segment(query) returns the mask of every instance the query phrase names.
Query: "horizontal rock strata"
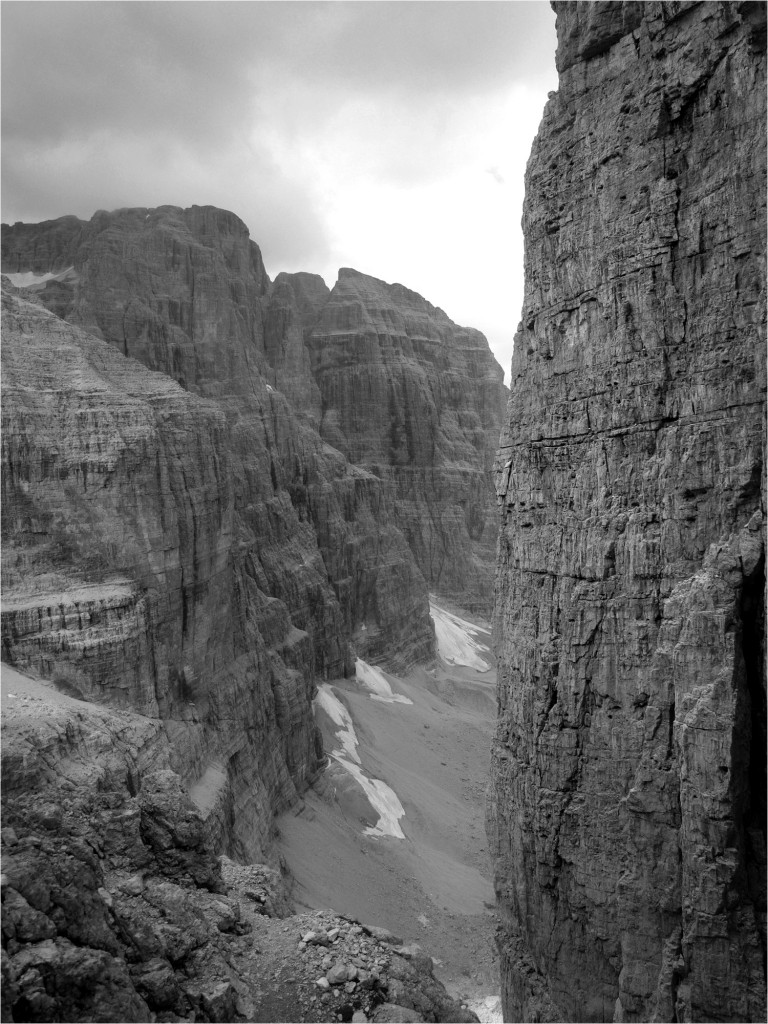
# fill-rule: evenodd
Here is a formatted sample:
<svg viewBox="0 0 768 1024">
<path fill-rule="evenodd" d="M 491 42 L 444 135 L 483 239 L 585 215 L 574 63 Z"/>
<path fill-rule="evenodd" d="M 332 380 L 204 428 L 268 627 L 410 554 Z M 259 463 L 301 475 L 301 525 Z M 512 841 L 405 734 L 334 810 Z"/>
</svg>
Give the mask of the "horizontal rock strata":
<svg viewBox="0 0 768 1024">
<path fill-rule="evenodd" d="M 391 285 L 345 268 L 306 339 L 313 371 L 322 398 L 321 435 L 354 462 L 388 483 L 393 497 L 395 518 L 431 588 L 470 608 L 491 611 L 491 565 L 494 559 L 497 526 L 487 497 L 491 483 L 492 455 L 499 432 L 506 399 L 502 373 L 480 332 L 457 326 L 439 309 L 402 285 Z"/>
<path fill-rule="evenodd" d="M 754 3 L 557 3 L 559 91 L 551 96 L 528 166 L 525 203 L 526 285 L 522 324 L 514 346 L 511 411 L 496 465 L 501 518 L 495 621 L 500 713 L 495 744 L 489 829 L 495 854 L 505 1012 L 507 1020 L 765 1020 L 765 1012 L 765 228 L 765 7 Z"/>
<path fill-rule="evenodd" d="M 164 374 L 155 373 L 34 304 L 8 293 L 3 299 L 3 657 L 55 681 L 61 690 L 86 700 L 104 702 L 162 720 L 174 747 L 174 765 L 190 785 L 214 762 L 226 768 L 211 825 L 230 853 L 259 850 L 269 834 L 272 807 L 288 805 L 316 767 L 315 734 L 311 719 L 312 651 L 307 635 L 293 627 L 284 604 L 254 593 L 248 603 L 241 601 L 228 425 L 223 411 L 213 403 L 189 394 Z M 267 622 L 261 630 L 244 622 L 244 606 Z"/>
<path fill-rule="evenodd" d="M 3 228 L 3 267 L 19 287 L 8 287 L 3 310 L 3 658 L 55 681 L 63 691 L 160 718 L 173 746 L 173 766 L 204 805 L 211 833 L 231 855 L 256 856 L 267 844 L 272 814 L 297 796 L 322 759 L 310 708 L 316 680 L 353 672 L 351 640 L 362 657 L 401 669 L 434 656 L 434 631 L 429 614 L 428 584 L 439 585 L 438 573 L 427 574 L 394 477 L 380 461 L 370 465 L 325 429 L 330 415 L 315 364 L 321 347 L 315 331 L 327 308 L 350 301 L 312 274 L 282 275 L 271 285 L 257 247 L 236 215 L 209 207 L 100 210 L 88 223 L 75 218 Z M 444 522 L 430 542 L 442 561 L 457 559 L 448 585 L 489 594 L 488 482 L 469 460 L 493 451 L 503 397 L 501 374 L 480 334 L 460 330 L 421 299 L 395 286 L 387 302 L 420 309 L 421 331 L 432 339 L 417 359 L 402 347 L 375 371 L 394 376 L 388 399 L 409 410 L 418 430 L 434 412 L 435 388 L 442 389 L 441 444 L 432 464 L 414 451 L 412 518 Z M 388 287 L 357 274 L 377 294 Z M 440 361 L 440 374 L 423 368 Z M 398 376 L 396 359 L 409 363 Z"/>
</svg>

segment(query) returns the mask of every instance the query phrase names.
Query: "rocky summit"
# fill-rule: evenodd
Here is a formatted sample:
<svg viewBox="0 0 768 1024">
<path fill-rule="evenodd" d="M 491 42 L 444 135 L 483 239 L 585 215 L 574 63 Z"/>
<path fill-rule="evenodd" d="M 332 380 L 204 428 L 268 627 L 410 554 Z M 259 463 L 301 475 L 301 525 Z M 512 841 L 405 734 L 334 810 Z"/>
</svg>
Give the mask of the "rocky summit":
<svg viewBox="0 0 768 1024">
<path fill-rule="evenodd" d="M 496 467 L 502 521 L 496 585 L 495 631 L 500 711 L 493 756 L 489 827 L 494 851 L 505 1020 L 649 1021 L 765 1021 L 765 427 L 766 23 L 763 3 L 557 3 L 559 91 L 550 96 L 527 169 L 525 210 L 525 302 L 513 358 L 510 409 Z"/>
<path fill-rule="evenodd" d="M 12 909 L 4 969 L 7 1019 L 148 1020 L 147 1012 L 197 1020 L 294 1019 L 287 1002 L 266 1010 L 234 982 L 226 967 L 250 927 L 218 927 L 204 893 L 233 896 L 210 853 L 247 865 L 274 856 L 274 817 L 298 799 L 327 761 L 311 709 L 318 681 L 354 675 L 356 657 L 404 670 L 436 655 L 428 592 L 454 596 L 466 588 L 476 606 L 489 609 L 492 594 L 493 486 L 489 473 L 506 398 L 503 375 L 484 340 L 406 289 L 344 270 L 333 291 L 311 273 L 268 278 L 258 248 L 237 216 L 211 207 L 128 209 L 3 228 L 2 579 L 3 686 L 12 712 L 3 721 L 4 836 L 4 898 Z M 404 972 L 397 985 L 346 983 L 349 1011 L 415 1019 L 460 1019 L 439 985 L 421 998 Z M 337 990 L 318 988 L 311 978 L 303 1018 L 321 1020 Z M 193 992 L 178 971 L 214 986 Z"/>
</svg>

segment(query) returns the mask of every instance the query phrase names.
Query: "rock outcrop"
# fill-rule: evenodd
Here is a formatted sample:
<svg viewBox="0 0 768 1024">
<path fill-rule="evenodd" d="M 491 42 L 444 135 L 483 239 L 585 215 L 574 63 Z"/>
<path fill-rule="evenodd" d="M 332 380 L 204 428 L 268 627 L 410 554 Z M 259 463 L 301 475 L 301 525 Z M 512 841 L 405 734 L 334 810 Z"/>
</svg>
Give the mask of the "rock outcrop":
<svg viewBox="0 0 768 1024">
<path fill-rule="evenodd" d="M 559 91 L 550 97 L 527 170 L 524 218 L 526 283 L 524 307 L 513 358 L 510 415 L 497 460 L 497 484 L 502 520 L 497 569 L 495 624 L 500 699 L 488 827 L 495 855 L 505 1013 L 509 1020 L 765 1020 L 765 377 L 766 29 L 762 3 L 646 3 L 557 3 Z"/>
<path fill-rule="evenodd" d="M 261 962 L 252 950 L 253 918 L 229 892 L 214 852 L 244 864 L 269 857 L 274 815 L 297 800 L 323 764 L 322 740 L 311 715 L 317 680 L 354 673 L 354 655 L 400 668 L 434 656 L 427 580 L 406 531 L 398 480 L 382 461 L 355 460 L 347 435 L 329 436 L 317 327 L 338 292 L 310 274 L 281 275 L 272 286 L 243 222 L 222 210 L 163 206 L 5 228 L 3 313 L 2 496 L 3 661 L 54 683 L 42 721 L 4 720 L 4 963 L 4 1019 L 176 1020 L 323 1019 L 327 1008 L 313 978 L 293 994 L 263 993 L 259 972 L 283 965 Z M 432 445 L 434 464 L 412 451 L 421 513 L 453 519 L 456 551 L 473 535 L 479 556 L 463 550 L 446 589 L 456 588 L 462 575 L 487 601 L 489 480 L 468 461 L 493 452 L 503 399 L 501 375 L 482 336 L 460 330 L 422 300 L 401 289 L 406 306 L 418 304 L 430 344 L 415 356 L 397 341 L 408 370 L 398 376 L 394 354 L 375 372 L 396 378 L 385 394 L 422 429 L 440 391 L 439 446 Z M 374 980 L 353 1002 L 384 1019 L 470 1019 L 428 975 L 419 982 L 404 953 L 386 977 Z M 335 1015 L 353 1005 L 349 988 L 331 994 Z M 431 543 L 450 547 L 442 524 Z M 440 359 L 439 373 L 423 366 Z"/>
<path fill-rule="evenodd" d="M 492 598 L 491 581 L 497 529 L 493 507 L 486 498 L 492 485 L 492 456 L 499 434 L 506 400 L 502 371 L 480 332 L 456 326 L 442 311 L 402 285 L 391 285 L 349 269 L 341 269 L 337 283 L 306 338 L 313 372 L 323 402 L 319 433 L 350 460 L 388 483 L 393 499 L 395 517 L 430 588 L 469 607 L 490 613 Z"/>
<path fill-rule="evenodd" d="M 433 976 L 431 959 L 385 935 L 379 938 L 355 922 L 326 913 L 297 916 L 277 871 L 261 865 L 239 865 L 214 853 L 204 817 L 169 764 L 174 752 L 161 722 L 136 713 L 97 707 L 12 673 L 12 683 L 3 694 L 2 963 L 2 1020 L 7 1021 L 290 1021 L 357 1020 L 476 1021 L 476 1017 L 450 998 Z"/>
<path fill-rule="evenodd" d="M 166 375 L 151 372 L 105 343 L 14 294 L 3 296 L 3 659 L 54 680 L 63 691 L 161 720 L 174 749 L 174 765 L 191 788 L 217 765 L 219 784 L 209 805 L 211 831 L 232 855 L 256 854 L 268 839 L 273 809 L 289 804 L 317 768 L 316 737 L 311 715 L 313 656 L 309 636 L 293 624 L 285 604 L 250 585 L 242 565 L 243 534 L 235 520 L 230 430 L 224 411 L 214 403 L 187 393 Z"/>
<path fill-rule="evenodd" d="M 211 834 L 232 856 L 255 856 L 265 848 L 272 816 L 313 777 L 321 752 L 310 712 L 315 680 L 352 673 L 354 654 L 399 668 L 430 658 L 435 649 L 425 576 L 396 482 L 386 466 L 355 459 L 347 436 L 324 429 L 332 417 L 317 368 L 325 310 L 348 302 L 313 274 L 282 275 L 271 285 L 258 248 L 234 214 L 208 207 L 100 211 L 87 223 L 76 218 L 3 228 L 3 265 L 19 288 L 10 287 L 3 308 L 3 658 L 83 697 L 162 719 L 175 751 L 173 765 L 189 788 L 205 791 Z M 452 588 L 464 577 L 470 587 L 487 592 L 488 564 L 470 552 L 469 531 L 488 555 L 488 480 L 468 463 L 474 452 L 488 459 L 503 399 L 502 375 L 481 335 L 456 328 L 423 300 L 393 285 L 388 316 L 394 319 L 396 300 L 421 320 L 417 359 L 400 315 L 399 357 L 410 365 L 399 377 L 394 353 L 377 371 L 397 378 L 385 395 L 421 429 L 429 416 L 439 420 L 441 449 L 432 444 L 433 465 L 415 452 L 396 455 L 403 473 L 410 456 L 419 492 L 412 509 L 428 519 L 454 519 Z M 387 286 L 360 276 L 367 288 L 387 292 Z M 347 433 L 359 409 L 342 420 Z M 438 359 L 441 372 L 424 370 Z"/>
</svg>

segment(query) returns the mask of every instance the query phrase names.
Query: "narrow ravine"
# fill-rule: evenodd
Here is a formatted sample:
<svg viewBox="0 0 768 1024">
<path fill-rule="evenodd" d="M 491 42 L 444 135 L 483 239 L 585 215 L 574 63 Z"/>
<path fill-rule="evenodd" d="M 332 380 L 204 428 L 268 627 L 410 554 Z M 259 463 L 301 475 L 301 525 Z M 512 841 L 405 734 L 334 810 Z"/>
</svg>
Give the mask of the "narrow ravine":
<svg viewBox="0 0 768 1024">
<path fill-rule="evenodd" d="M 432 600 L 431 611 L 436 630 L 439 656 L 434 665 L 399 678 L 357 659 L 355 677 L 322 684 L 314 707 L 330 761 L 327 769 L 298 812 L 289 812 L 279 820 L 281 850 L 295 883 L 294 898 L 307 908 L 328 907 L 366 923 L 384 926 L 407 941 L 418 942 L 436 961 L 435 973 L 451 994 L 467 1003 L 483 1021 L 501 1021 L 494 942 L 493 894 L 484 828 L 484 800 L 495 711 L 495 676 L 488 625 Z"/>
</svg>

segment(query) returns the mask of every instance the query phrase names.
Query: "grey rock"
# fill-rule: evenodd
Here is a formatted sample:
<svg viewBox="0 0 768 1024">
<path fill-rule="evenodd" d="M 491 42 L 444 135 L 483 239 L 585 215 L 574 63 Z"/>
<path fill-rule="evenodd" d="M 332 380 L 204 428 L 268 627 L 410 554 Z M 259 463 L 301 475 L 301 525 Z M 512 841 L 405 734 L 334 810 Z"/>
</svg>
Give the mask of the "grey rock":
<svg viewBox="0 0 768 1024">
<path fill-rule="evenodd" d="M 370 1019 L 377 1024 L 416 1024 L 416 1022 L 421 1022 L 425 1019 L 416 1011 L 407 1007 L 396 1004 L 385 1002 L 376 1007 L 375 1011 Z"/>
<path fill-rule="evenodd" d="M 337 961 L 327 972 L 327 979 L 331 985 L 339 985 L 344 983 L 348 980 L 349 965 L 341 961 Z"/>
<path fill-rule="evenodd" d="M 528 166 L 525 203 L 526 277 L 524 308 L 513 356 L 510 413 L 497 460 L 497 490 L 501 513 L 495 621 L 500 713 L 494 748 L 488 822 L 502 925 L 499 942 L 505 1019 L 650 1020 L 765 1019 L 764 914 L 765 743 L 764 510 L 765 366 L 765 7 L 727 4 L 561 4 L 557 8 L 559 89 L 550 96 Z"/>
</svg>

